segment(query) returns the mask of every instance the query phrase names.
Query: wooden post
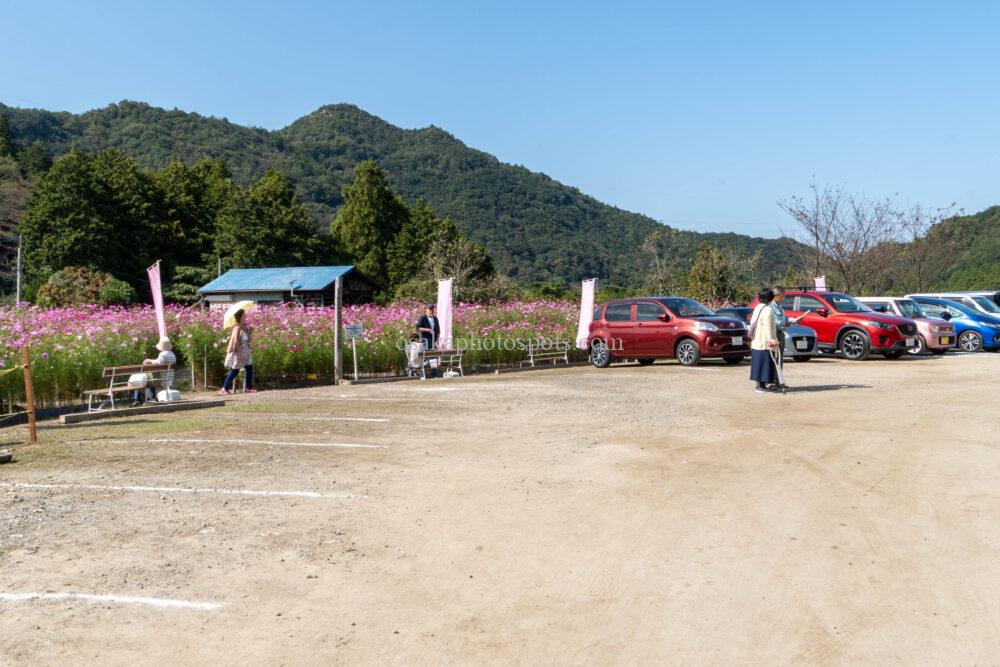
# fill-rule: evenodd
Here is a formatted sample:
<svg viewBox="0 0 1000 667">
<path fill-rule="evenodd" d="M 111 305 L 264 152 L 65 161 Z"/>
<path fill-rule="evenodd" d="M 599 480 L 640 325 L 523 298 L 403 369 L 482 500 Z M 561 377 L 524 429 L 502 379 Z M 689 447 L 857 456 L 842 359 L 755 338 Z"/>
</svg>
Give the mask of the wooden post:
<svg viewBox="0 0 1000 667">
<path fill-rule="evenodd" d="M 30 364 L 30 355 L 29 346 L 26 342 L 22 348 L 22 357 L 27 411 L 29 431 L 29 441 L 33 444 L 37 443 L 37 436 L 35 416 L 35 409 L 33 388 Z"/>
<path fill-rule="evenodd" d="M 342 293 L 343 281 L 342 276 L 337 276 L 335 283 L 335 301 L 334 305 L 335 309 L 334 336 L 334 384 L 339 385 L 342 379 L 342 304 Z"/>
</svg>

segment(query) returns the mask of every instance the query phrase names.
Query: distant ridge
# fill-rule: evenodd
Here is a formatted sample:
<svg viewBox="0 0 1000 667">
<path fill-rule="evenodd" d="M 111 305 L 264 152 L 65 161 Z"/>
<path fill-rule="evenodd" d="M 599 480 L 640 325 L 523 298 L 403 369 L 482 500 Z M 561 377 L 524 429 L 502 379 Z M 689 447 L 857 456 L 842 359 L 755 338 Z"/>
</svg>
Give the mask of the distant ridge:
<svg viewBox="0 0 1000 667">
<path fill-rule="evenodd" d="M 90 152 L 114 147 L 134 157 L 144 167 L 158 167 L 175 158 L 191 163 L 205 156 L 228 160 L 236 180 L 244 185 L 258 178 L 268 167 L 283 170 L 292 177 L 319 226 L 325 228 L 341 202 L 341 187 L 350 181 L 355 164 L 373 158 L 388 173 L 392 187 L 410 202 L 421 196 L 429 201 L 439 214 L 451 217 L 463 232 L 486 245 L 500 270 L 520 280 L 569 282 L 594 275 L 614 284 L 635 285 L 645 270 L 646 260 L 638 249 L 646 235 L 664 227 L 651 218 L 610 206 L 542 174 L 501 162 L 491 155 L 468 147 L 448 132 L 435 126 L 412 130 L 401 129 L 351 104 L 329 104 L 277 131 L 241 126 L 222 119 L 176 110 L 165 110 L 141 102 L 125 101 L 80 114 L 0 106 L 0 112 L 7 114 L 15 139 L 23 145 L 39 139 L 56 156 L 74 146 Z M 778 274 L 795 261 L 794 242 L 789 239 L 762 239 L 734 233 L 682 232 L 675 253 L 680 267 L 689 264 L 702 241 L 748 253 L 763 249 L 766 265 Z"/>
</svg>

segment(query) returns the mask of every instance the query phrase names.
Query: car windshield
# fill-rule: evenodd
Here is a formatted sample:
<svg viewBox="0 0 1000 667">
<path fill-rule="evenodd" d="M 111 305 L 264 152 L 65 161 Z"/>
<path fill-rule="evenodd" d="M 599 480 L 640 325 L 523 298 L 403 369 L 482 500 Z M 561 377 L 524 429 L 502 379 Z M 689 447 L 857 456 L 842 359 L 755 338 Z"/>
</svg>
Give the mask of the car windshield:
<svg viewBox="0 0 1000 667">
<path fill-rule="evenodd" d="M 902 299 L 895 301 L 900 311 L 903 316 L 912 318 L 915 317 L 924 317 L 925 315 L 915 301 L 907 299 Z"/>
<path fill-rule="evenodd" d="M 685 298 L 674 297 L 657 299 L 678 317 L 692 317 L 715 316 L 715 313 L 700 303 L 694 300 Z"/>
<path fill-rule="evenodd" d="M 984 296 L 972 296 L 971 298 L 983 311 L 990 313 L 1000 313 L 1000 307 L 992 300 Z"/>
<path fill-rule="evenodd" d="M 834 293 L 828 293 L 825 297 L 835 310 L 842 313 L 856 313 L 873 312 L 870 308 L 853 297 L 844 294 Z"/>
</svg>

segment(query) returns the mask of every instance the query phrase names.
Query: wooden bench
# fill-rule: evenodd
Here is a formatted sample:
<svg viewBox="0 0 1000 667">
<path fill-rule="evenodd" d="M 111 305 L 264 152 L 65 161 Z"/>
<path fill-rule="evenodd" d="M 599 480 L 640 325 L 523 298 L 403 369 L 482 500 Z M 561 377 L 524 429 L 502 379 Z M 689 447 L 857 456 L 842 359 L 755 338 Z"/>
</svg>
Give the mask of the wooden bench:
<svg viewBox="0 0 1000 667">
<path fill-rule="evenodd" d="M 561 362 L 568 364 L 569 341 L 559 341 L 555 344 L 547 343 L 543 344 L 537 343 L 529 343 L 528 350 L 528 358 L 520 362 L 521 366 L 529 365 L 534 368 L 538 363 L 550 362 L 554 365 Z"/>
<path fill-rule="evenodd" d="M 431 349 L 433 350 L 422 349 L 420 352 L 420 363 L 418 368 L 410 368 L 409 370 L 418 374 L 422 379 L 426 379 L 426 372 L 432 360 L 437 360 L 437 368 L 442 369 L 447 368 L 455 370 L 462 376 L 464 376 L 464 371 L 462 365 L 462 360 L 463 352 L 460 350 L 443 350 Z"/>
<path fill-rule="evenodd" d="M 116 397 L 124 393 L 127 401 L 128 395 L 135 391 L 145 391 L 145 387 L 159 383 L 165 389 L 171 389 L 167 382 L 173 372 L 173 364 L 145 364 L 123 366 L 105 367 L 102 372 L 102 377 L 107 380 L 108 386 L 97 389 L 85 390 L 84 394 L 87 398 L 88 412 L 94 412 L 109 409 L 116 410 Z M 130 384 L 129 379 L 133 374 L 143 373 L 147 375 L 146 385 Z M 94 402 L 99 399 L 100 402 L 95 406 Z"/>
</svg>

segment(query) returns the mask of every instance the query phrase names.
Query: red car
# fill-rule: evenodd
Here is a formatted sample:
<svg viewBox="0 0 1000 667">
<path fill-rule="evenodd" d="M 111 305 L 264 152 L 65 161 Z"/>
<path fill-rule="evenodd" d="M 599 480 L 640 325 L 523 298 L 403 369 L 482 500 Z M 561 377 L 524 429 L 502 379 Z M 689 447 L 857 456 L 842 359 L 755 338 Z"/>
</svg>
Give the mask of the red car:
<svg viewBox="0 0 1000 667">
<path fill-rule="evenodd" d="M 853 297 L 842 293 L 811 291 L 788 291 L 783 297 L 782 306 L 789 318 L 797 317 L 808 311 L 800 323 L 815 330 L 820 350 L 828 352 L 840 351 L 846 360 L 864 360 L 872 353 L 880 354 L 893 360 L 919 345 L 917 325 L 912 319 L 883 313 L 877 313 Z"/>
<path fill-rule="evenodd" d="M 642 365 L 652 364 L 656 359 L 676 357 L 682 365 L 691 366 L 698 364 L 703 357 L 722 357 L 727 363 L 738 364 L 747 356 L 749 349 L 745 325 L 739 318 L 719 316 L 697 301 L 680 297 L 644 297 L 612 301 L 596 307 L 587 342 L 591 361 L 595 367 L 606 368 L 613 360 L 636 359 Z"/>
</svg>

